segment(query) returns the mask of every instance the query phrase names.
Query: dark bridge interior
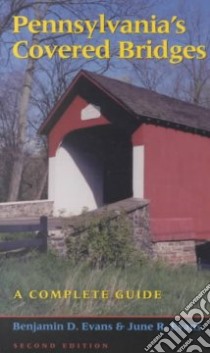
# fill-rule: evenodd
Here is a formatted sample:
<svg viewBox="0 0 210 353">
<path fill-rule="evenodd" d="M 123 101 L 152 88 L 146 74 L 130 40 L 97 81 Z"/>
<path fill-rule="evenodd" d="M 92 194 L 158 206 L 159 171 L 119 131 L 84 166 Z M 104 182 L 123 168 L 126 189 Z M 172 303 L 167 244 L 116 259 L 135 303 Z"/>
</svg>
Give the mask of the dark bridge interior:
<svg viewBox="0 0 210 353">
<path fill-rule="evenodd" d="M 94 170 L 94 173 L 98 173 L 98 177 L 103 179 L 101 183 L 103 190 L 103 205 L 122 200 L 127 198 L 132 197 L 132 145 L 130 135 L 125 132 L 126 131 L 118 128 L 114 128 L 113 125 L 108 125 L 104 126 L 98 126 L 85 129 L 81 129 L 71 133 L 64 140 L 63 145 L 68 149 L 70 145 L 71 150 L 71 154 L 89 185 L 93 191 L 97 201 L 97 190 L 95 189 L 90 177 L 81 163 L 80 164 L 77 156 L 82 154 L 87 161 L 94 158 L 95 162 L 98 166 L 97 170 Z"/>
<path fill-rule="evenodd" d="M 209 269 L 210 271 L 210 241 L 208 241 L 202 244 L 196 245 L 196 252 L 198 267 L 201 269 Z"/>
</svg>

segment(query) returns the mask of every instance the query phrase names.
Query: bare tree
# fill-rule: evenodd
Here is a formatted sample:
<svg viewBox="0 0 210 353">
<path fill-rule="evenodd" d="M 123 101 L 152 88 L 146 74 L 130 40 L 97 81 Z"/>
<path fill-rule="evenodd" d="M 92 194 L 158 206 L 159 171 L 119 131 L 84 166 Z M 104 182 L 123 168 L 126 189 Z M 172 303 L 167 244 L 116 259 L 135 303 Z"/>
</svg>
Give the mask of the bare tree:
<svg viewBox="0 0 210 353">
<path fill-rule="evenodd" d="M 0 100 L 0 162 L 0 201 L 6 201 L 8 195 L 10 175 L 12 166 L 14 161 L 14 157 L 17 145 L 17 123 L 18 109 L 19 95 L 18 86 L 22 84 L 22 80 L 21 76 L 17 73 L 13 73 L 13 79 L 15 79 L 15 83 L 11 84 L 11 76 L 7 74 L 1 77 Z"/>
<path fill-rule="evenodd" d="M 169 75 L 170 71 L 166 63 L 153 60 L 152 62 L 146 61 L 147 60 L 139 61 L 141 62 L 135 60 L 130 64 L 132 64 L 132 68 L 135 74 L 136 79 L 137 83 L 147 89 L 155 91 L 164 91 L 164 84 L 165 78 Z"/>
<path fill-rule="evenodd" d="M 32 89 L 33 79 L 35 67 L 35 59 L 29 58 L 27 63 L 27 67 L 25 72 L 19 104 L 19 109 L 17 121 L 17 146 L 13 163 L 10 182 L 8 201 L 17 200 L 19 192 L 24 164 L 24 146 L 26 141 L 27 127 L 27 120 L 29 105 L 30 97 Z M 35 1 L 34 5 L 34 9 L 35 19 L 41 19 L 43 15 L 47 14 L 42 12 L 43 10 L 39 4 L 38 5 L 39 1 Z M 31 41 L 32 45 L 38 42 L 38 35 L 34 34 Z"/>
<path fill-rule="evenodd" d="M 184 60 L 181 64 L 173 68 L 173 83 L 171 94 L 176 97 L 193 103 L 205 106 L 209 105 L 209 97 L 206 93 L 210 84 L 210 58 L 208 57 L 204 60 Z M 210 24 L 208 20 L 208 22 L 204 21 L 199 5 L 188 8 L 187 9 L 186 4 L 181 4 L 180 12 L 187 14 L 185 18 L 187 25 L 188 30 L 185 35 L 184 40 L 182 44 L 187 45 L 205 45 L 207 53 L 209 53 L 210 47 Z"/>
</svg>

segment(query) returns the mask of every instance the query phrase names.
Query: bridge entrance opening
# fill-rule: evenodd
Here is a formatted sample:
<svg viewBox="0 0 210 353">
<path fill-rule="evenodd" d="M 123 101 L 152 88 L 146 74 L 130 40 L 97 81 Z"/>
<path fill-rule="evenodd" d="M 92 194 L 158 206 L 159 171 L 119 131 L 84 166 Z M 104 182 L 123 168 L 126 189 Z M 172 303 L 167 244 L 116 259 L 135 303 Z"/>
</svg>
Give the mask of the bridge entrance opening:
<svg viewBox="0 0 210 353">
<path fill-rule="evenodd" d="M 132 145 L 130 136 L 126 134 L 123 130 L 117 129 L 110 125 L 105 126 L 99 126 L 78 130 L 70 133 L 64 139 L 56 154 L 56 181 L 55 194 L 56 209 L 63 208 L 68 209 L 71 214 L 80 214 L 84 208 L 90 210 L 95 209 L 104 205 L 132 197 Z"/>
</svg>

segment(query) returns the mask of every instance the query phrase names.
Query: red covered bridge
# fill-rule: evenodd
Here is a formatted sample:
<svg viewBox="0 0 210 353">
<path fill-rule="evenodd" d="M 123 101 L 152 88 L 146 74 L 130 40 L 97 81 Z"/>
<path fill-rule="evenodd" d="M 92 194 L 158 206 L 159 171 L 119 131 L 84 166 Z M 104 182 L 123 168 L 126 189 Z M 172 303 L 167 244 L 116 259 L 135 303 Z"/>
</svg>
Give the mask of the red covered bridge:
<svg viewBox="0 0 210 353">
<path fill-rule="evenodd" d="M 180 241 L 188 247 L 199 241 L 210 240 L 210 113 L 207 109 L 172 98 L 110 78 L 82 70 L 75 78 L 68 89 L 58 102 L 40 128 L 40 132 L 48 136 L 49 146 L 49 199 L 54 200 L 54 210 L 55 214 L 63 213 L 68 214 L 79 214 L 84 207 L 91 210 L 112 202 L 129 198 L 144 198 L 150 200 L 150 211 L 153 240 L 156 245 L 156 250 L 160 252 L 169 249 L 180 247 Z"/>
</svg>

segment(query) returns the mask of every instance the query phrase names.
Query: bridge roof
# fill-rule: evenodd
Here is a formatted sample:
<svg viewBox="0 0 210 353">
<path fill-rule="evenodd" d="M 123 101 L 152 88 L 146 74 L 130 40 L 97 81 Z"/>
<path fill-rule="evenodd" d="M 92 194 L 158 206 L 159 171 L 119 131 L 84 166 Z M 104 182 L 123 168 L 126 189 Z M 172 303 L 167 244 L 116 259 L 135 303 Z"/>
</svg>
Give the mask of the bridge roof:
<svg viewBox="0 0 210 353">
<path fill-rule="evenodd" d="M 61 97 L 39 129 L 39 133 L 47 135 L 76 95 L 78 94 L 91 96 L 91 90 L 93 96 L 97 90 L 97 96 L 101 94 L 104 95 L 113 102 L 121 107 L 127 114 L 128 119 L 133 119 L 140 122 L 146 121 L 147 123 L 170 126 L 171 128 L 181 129 L 210 136 L 210 110 L 197 105 L 185 102 L 159 93 L 108 77 L 84 70 L 81 70 L 76 76 L 66 91 Z"/>
</svg>

